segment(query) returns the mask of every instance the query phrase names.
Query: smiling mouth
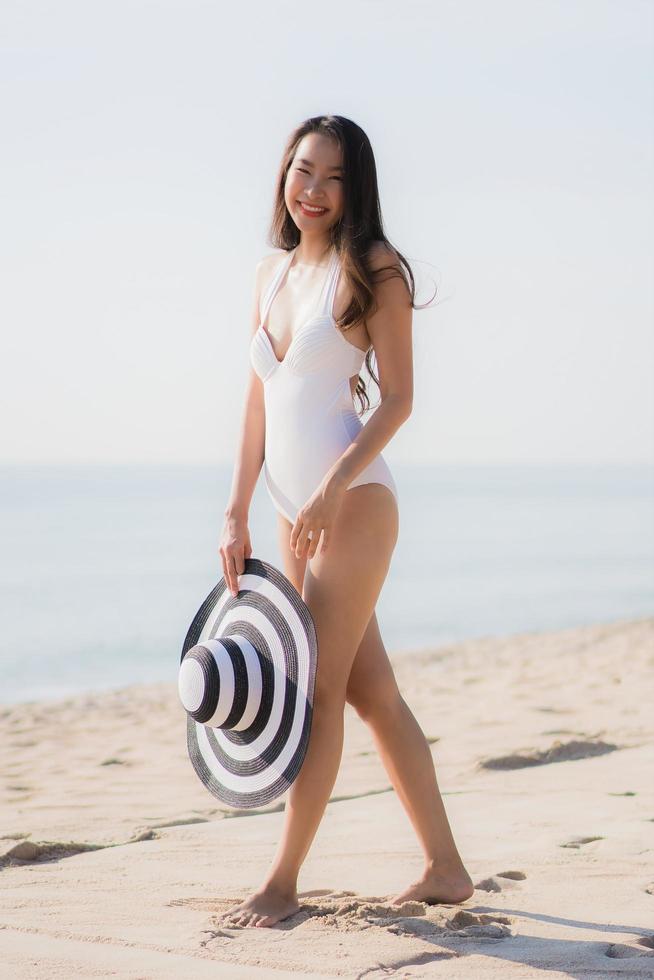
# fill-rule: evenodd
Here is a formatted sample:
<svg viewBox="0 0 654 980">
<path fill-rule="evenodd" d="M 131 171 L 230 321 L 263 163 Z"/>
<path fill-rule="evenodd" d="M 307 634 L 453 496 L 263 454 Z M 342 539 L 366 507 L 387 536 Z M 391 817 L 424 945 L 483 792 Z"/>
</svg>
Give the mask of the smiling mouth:
<svg viewBox="0 0 654 980">
<path fill-rule="evenodd" d="M 305 204 L 305 202 L 299 201 L 297 202 L 305 213 L 312 214 L 316 215 L 326 213 L 329 209 L 322 207 L 317 208 L 313 206 Z"/>
</svg>

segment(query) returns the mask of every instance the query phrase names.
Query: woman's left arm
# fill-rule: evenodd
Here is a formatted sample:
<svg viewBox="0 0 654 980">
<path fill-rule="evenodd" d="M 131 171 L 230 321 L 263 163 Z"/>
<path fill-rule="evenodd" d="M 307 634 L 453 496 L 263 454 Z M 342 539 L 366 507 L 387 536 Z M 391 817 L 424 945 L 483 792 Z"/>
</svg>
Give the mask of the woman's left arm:
<svg viewBox="0 0 654 980">
<path fill-rule="evenodd" d="M 402 276 L 385 274 L 385 280 L 375 285 L 374 292 L 378 310 L 365 322 L 376 356 L 381 394 L 381 402 L 368 421 L 325 476 L 325 484 L 345 489 L 384 448 L 401 425 L 411 415 L 413 394 L 412 308 L 408 288 Z M 371 255 L 371 267 L 373 272 L 399 260 L 381 243 Z"/>
<path fill-rule="evenodd" d="M 289 546 L 298 559 L 303 556 L 313 557 L 322 534 L 322 552 L 327 549 L 334 519 L 350 483 L 380 452 L 411 413 L 413 388 L 412 345 L 412 309 L 409 290 L 402 276 L 390 275 L 373 287 L 377 306 L 376 312 L 365 321 L 376 356 L 381 394 L 381 402 L 371 417 L 325 475 L 320 484 L 298 513 L 290 535 Z M 370 256 L 372 271 L 388 266 L 389 260 L 397 262 L 395 254 L 389 252 L 382 242 Z"/>
</svg>

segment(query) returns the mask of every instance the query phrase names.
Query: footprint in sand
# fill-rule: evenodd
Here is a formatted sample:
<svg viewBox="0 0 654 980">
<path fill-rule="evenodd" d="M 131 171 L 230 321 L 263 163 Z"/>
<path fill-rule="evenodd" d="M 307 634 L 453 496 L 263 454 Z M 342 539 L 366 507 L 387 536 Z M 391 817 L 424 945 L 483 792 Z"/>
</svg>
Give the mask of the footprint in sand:
<svg viewBox="0 0 654 980">
<path fill-rule="evenodd" d="M 561 847 L 578 849 L 585 845 L 596 841 L 603 840 L 606 838 L 600 836 L 579 837 L 572 838 L 572 839 L 559 845 Z"/>
<path fill-rule="evenodd" d="M 566 742 L 556 741 L 549 749 L 543 750 L 528 749 L 521 752 L 516 752 L 509 755 L 489 758 L 480 762 L 478 767 L 493 770 L 512 770 L 527 767 L 566 761 L 578 760 L 608 753 L 619 749 L 618 745 L 597 740 L 588 740 L 584 739 Z"/>
<path fill-rule="evenodd" d="M 551 729 L 547 730 L 543 730 L 540 734 L 544 736 L 567 735 L 572 735 L 580 737 L 586 737 L 587 733 L 583 732 L 576 731 L 568 729 Z"/>
<path fill-rule="evenodd" d="M 475 889 L 490 892 L 500 892 L 507 888 L 507 882 L 497 880 L 500 879 L 508 879 L 512 881 L 518 881 L 525 880 L 527 876 L 523 871 L 509 871 L 501 872 L 482 880 L 474 885 Z M 509 888 L 516 886 L 508 886 Z"/>
<path fill-rule="evenodd" d="M 654 956 L 654 936 L 651 935 L 647 936 L 636 937 L 632 940 L 624 943 L 618 943 L 610 945 L 606 952 L 606 956 L 617 959 L 650 956 Z"/>
<path fill-rule="evenodd" d="M 458 935 L 493 938 L 502 938 L 515 934 L 512 925 L 513 920 L 509 916 L 483 913 L 478 914 L 465 910 L 459 910 L 448 923 L 448 927 Z"/>
<path fill-rule="evenodd" d="M 91 843 L 70 841 L 44 841 L 40 842 L 23 840 L 7 851 L 0 858 L 0 869 L 8 865 L 36 863 L 59 860 L 63 858 L 74 856 L 85 852 L 97 850 L 155 839 L 159 836 L 152 830 L 148 828 L 135 834 L 126 841 L 95 844 Z"/>
<path fill-rule="evenodd" d="M 573 709 L 565 708 L 558 708 L 550 706 L 535 706 L 533 710 L 536 710 L 544 713 L 559 714 L 571 714 Z"/>
<path fill-rule="evenodd" d="M 387 931 L 397 935 L 414 935 L 424 937 L 460 937 L 482 939 L 502 939 L 515 935 L 512 919 L 508 916 L 483 913 L 476 913 L 461 909 L 450 918 L 446 917 L 437 922 L 427 918 L 404 917 L 388 925 Z"/>
</svg>

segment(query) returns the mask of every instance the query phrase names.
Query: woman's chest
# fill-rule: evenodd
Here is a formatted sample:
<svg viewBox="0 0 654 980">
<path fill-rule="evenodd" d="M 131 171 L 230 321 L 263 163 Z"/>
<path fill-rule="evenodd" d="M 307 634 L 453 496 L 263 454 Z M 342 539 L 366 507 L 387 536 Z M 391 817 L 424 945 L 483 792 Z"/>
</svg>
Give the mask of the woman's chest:
<svg viewBox="0 0 654 980">
<path fill-rule="evenodd" d="M 276 350 L 281 357 L 309 321 L 320 313 L 329 314 L 327 308 L 321 302 L 321 283 L 317 277 L 294 277 L 289 275 L 287 282 L 277 293 L 269 310 L 266 326 L 268 335 L 272 338 Z M 351 289 L 341 275 L 335 289 L 331 306 L 331 315 L 337 322 L 350 304 L 352 297 Z M 364 353 L 370 346 L 370 340 L 364 324 L 359 323 L 342 331 L 339 326 L 335 327 L 349 343 Z"/>
</svg>

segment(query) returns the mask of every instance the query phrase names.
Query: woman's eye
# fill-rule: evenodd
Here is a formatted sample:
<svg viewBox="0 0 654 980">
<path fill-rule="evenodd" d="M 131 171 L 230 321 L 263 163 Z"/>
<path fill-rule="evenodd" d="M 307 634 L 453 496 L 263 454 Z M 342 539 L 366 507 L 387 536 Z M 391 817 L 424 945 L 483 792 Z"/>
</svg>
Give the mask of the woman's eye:
<svg viewBox="0 0 654 980">
<path fill-rule="evenodd" d="M 309 174 L 309 173 L 310 172 L 305 169 L 299 167 L 295 169 L 297 170 L 297 171 Z M 330 179 L 335 179 L 341 181 L 342 181 L 342 177 L 334 176 Z"/>
</svg>

